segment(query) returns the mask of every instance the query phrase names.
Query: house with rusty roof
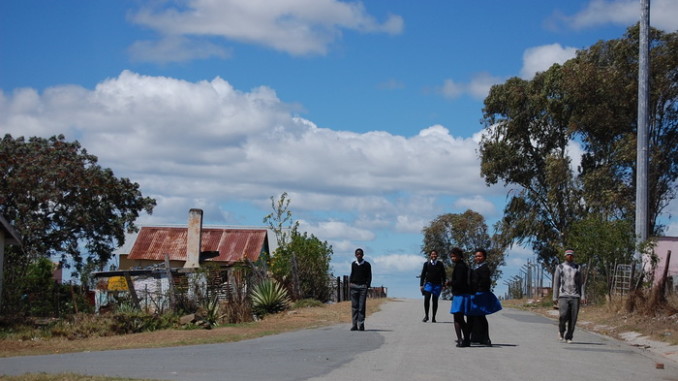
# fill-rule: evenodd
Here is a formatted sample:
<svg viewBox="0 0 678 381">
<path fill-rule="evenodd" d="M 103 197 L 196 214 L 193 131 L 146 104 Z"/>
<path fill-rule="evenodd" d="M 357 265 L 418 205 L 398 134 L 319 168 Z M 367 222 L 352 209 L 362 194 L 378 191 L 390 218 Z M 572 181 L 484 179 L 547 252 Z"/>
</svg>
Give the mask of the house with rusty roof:
<svg viewBox="0 0 678 381">
<path fill-rule="evenodd" d="M 142 226 L 135 237 L 130 237 L 131 244 L 118 250 L 119 263 L 118 270 L 93 273 L 98 280 L 95 298 L 97 312 L 102 307 L 112 303 L 120 294 L 129 295 L 137 306 L 147 309 L 157 309 L 173 303 L 171 296 L 179 292 L 192 292 L 189 286 L 198 284 L 205 289 L 215 290 L 221 299 L 227 298 L 233 289 L 235 270 L 244 266 L 252 270 L 265 270 L 264 254 L 272 251 L 269 242 L 269 232 L 267 228 L 203 227 L 202 221 L 203 211 L 199 209 L 190 209 L 187 227 L 173 226 Z M 211 269 L 208 278 L 201 269 L 206 267 Z"/>
</svg>

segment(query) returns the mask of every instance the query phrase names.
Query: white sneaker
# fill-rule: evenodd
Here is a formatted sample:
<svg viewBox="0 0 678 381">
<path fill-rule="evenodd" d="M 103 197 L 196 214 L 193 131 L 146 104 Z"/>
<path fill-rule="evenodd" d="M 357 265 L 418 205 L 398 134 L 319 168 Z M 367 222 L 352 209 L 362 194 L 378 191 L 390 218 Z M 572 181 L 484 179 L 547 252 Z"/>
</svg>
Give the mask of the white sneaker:
<svg viewBox="0 0 678 381">
<path fill-rule="evenodd" d="M 562 337 L 559 333 L 559 340 L 560 342 L 564 342 L 565 341 L 563 337 L 563 335 Z"/>
<path fill-rule="evenodd" d="M 566 340 L 566 343 L 571 344 L 572 342 L 572 340 Z"/>
</svg>

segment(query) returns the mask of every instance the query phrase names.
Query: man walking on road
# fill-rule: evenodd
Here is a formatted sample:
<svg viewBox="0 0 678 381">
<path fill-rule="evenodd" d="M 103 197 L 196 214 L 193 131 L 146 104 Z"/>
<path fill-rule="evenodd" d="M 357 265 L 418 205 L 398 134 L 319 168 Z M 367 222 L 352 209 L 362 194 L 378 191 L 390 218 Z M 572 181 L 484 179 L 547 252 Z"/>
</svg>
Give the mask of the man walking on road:
<svg viewBox="0 0 678 381">
<path fill-rule="evenodd" d="M 352 326 L 351 331 L 359 330 L 364 331 L 364 324 L 366 313 L 366 304 L 367 292 L 371 285 L 372 276 L 370 263 L 363 259 L 364 253 L 362 249 L 358 247 L 355 251 L 356 260 L 352 264 L 349 280 L 352 309 Z"/>
<path fill-rule="evenodd" d="M 565 252 L 565 262 L 558 265 L 555 271 L 553 283 L 553 296 L 554 308 L 559 308 L 559 340 L 571 343 L 578 315 L 581 300 L 585 300 L 581 266 L 574 262 L 574 250 L 568 248 Z"/>
</svg>

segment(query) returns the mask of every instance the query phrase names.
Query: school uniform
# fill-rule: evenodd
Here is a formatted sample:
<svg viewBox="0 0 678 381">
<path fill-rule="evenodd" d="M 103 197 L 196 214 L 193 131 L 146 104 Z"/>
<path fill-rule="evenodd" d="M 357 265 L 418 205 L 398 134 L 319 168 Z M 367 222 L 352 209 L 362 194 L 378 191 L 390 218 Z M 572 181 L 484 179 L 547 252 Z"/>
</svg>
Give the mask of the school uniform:
<svg viewBox="0 0 678 381">
<path fill-rule="evenodd" d="M 468 312 L 469 318 L 472 328 L 471 341 L 480 343 L 486 345 L 491 345 L 491 341 L 489 337 L 489 326 L 486 315 L 494 313 L 502 309 L 501 303 L 491 291 L 491 272 L 486 262 L 483 262 L 472 271 L 471 278 L 471 286 L 474 292 L 471 297 L 471 305 Z"/>
<path fill-rule="evenodd" d="M 424 322 L 428 321 L 430 300 L 433 298 L 432 314 L 432 322 L 436 321 L 435 319 L 438 307 L 438 299 L 442 291 L 442 289 L 446 281 L 446 273 L 445 268 L 442 262 L 438 260 L 434 261 L 430 260 L 424 263 L 420 277 L 420 287 L 423 287 L 422 292 L 424 296 L 424 306 L 425 316 L 423 320 Z"/>
</svg>

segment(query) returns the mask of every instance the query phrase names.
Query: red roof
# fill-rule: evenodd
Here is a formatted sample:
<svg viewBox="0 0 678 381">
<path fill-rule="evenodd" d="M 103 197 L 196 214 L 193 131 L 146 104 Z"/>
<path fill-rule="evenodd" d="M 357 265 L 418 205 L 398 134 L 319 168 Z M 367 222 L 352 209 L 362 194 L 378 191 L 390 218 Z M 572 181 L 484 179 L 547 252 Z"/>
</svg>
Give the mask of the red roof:
<svg viewBox="0 0 678 381">
<path fill-rule="evenodd" d="M 219 256 L 209 259 L 210 261 L 227 262 L 234 262 L 246 259 L 255 262 L 263 250 L 268 250 L 266 243 L 267 231 L 263 229 L 238 229 L 202 228 L 201 251 L 219 251 Z M 142 227 L 127 258 L 137 260 L 147 260 L 164 261 L 165 254 L 169 254 L 170 260 L 185 261 L 186 259 L 188 229 L 184 227 Z"/>
</svg>

